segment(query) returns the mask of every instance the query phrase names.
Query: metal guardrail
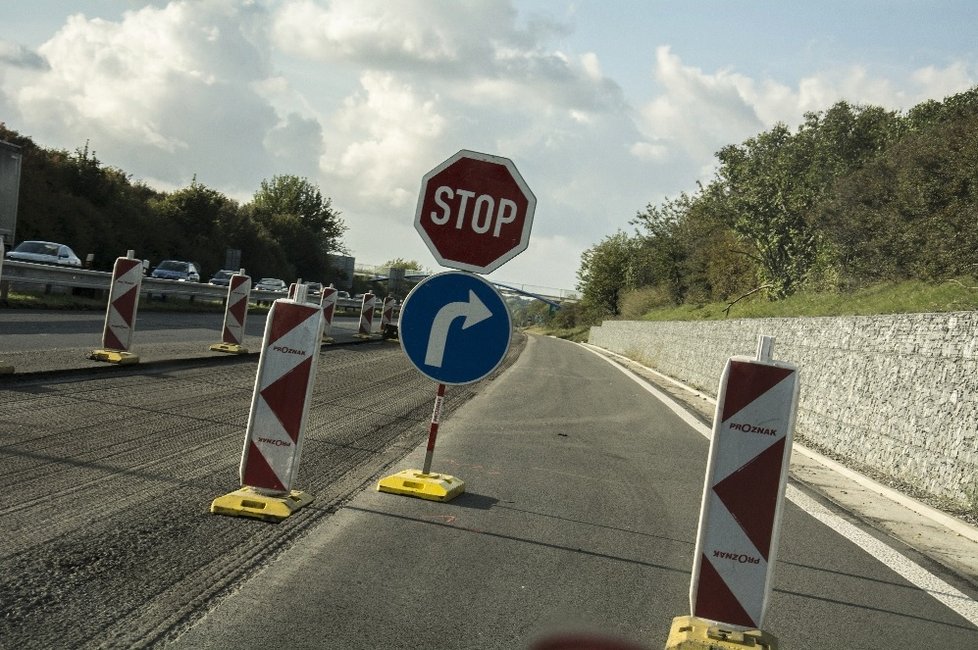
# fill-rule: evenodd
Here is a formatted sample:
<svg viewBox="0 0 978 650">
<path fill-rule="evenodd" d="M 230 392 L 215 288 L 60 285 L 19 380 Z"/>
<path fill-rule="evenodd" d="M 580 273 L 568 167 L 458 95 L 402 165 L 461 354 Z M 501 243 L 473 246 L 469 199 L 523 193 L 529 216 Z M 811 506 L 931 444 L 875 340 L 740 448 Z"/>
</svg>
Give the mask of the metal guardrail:
<svg viewBox="0 0 978 650">
<path fill-rule="evenodd" d="M 12 284 L 26 284 L 42 286 L 77 288 L 109 292 L 112 274 L 108 272 L 8 260 L 4 260 L 0 280 Z M 205 283 L 199 283 L 153 278 L 147 276 L 142 279 L 141 294 L 145 296 L 176 296 L 191 299 L 197 298 L 218 301 L 225 300 L 229 288 Z M 270 302 L 286 296 L 286 292 L 260 291 L 252 290 L 251 301 Z M 338 298 L 337 307 L 359 309 L 361 303 L 351 298 Z"/>
</svg>

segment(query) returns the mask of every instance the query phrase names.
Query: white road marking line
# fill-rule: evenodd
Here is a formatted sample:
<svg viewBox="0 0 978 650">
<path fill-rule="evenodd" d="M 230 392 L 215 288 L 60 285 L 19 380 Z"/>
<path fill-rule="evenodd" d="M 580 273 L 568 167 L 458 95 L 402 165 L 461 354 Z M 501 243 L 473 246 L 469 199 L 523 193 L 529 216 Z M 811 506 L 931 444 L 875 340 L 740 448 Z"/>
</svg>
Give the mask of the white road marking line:
<svg viewBox="0 0 978 650">
<path fill-rule="evenodd" d="M 978 543 L 978 529 L 965 523 L 958 519 L 895 490 L 864 475 L 850 469 L 798 442 L 793 442 L 793 453 L 799 453 L 809 458 L 865 488 L 901 505 L 906 508 L 956 533 Z M 671 384 L 714 405 L 716 401 L 713 397 L 697 390 L 675 379 L 643 365 L 645 370 L 667 383 Z M 600 351 L 601 355 L 619 359 L 628 363 L 637 363 L 629 358 L 590 344 L 579 344 L 593 351 Z"/>
<path fill-rule="evenodd" d="M 964 618 L 978 628 L 978 603 L 959 590 L 942 580 L 889 546 L 833 513 L 796 487 L 788 484 L 786 492 L 787 498 L 810 515 L 861 548 L 912 584 L 928 594 Z"/>
<path fill-rule="evenodd" d="M 918 588 L 943 604 L 973 625 L 978 627 L 978 602 L 928 571 L 889 546 L 838 516 L 792 485 L 787 485 L 786 497 L 805 512 L 850 541 Z M 597 351 L 582 345 L 586 349 L 607 362 L 637 383 L 708 440 L 712 434 L 712 430 L 676 403 L 673 399 L 638 376 Z"/>
</svg>

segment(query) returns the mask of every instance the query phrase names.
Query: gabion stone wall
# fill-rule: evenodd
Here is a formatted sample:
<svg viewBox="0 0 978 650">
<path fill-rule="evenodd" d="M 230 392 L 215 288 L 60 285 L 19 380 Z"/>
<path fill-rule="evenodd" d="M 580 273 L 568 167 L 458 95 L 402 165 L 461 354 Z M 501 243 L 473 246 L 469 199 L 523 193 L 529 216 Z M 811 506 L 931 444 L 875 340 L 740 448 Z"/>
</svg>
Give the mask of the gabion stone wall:
<svg viewBox="0 0 978 650">
<path fill-rule="evenodd" d="M 842 457 L 871 467 L 883 474 L 964 506 L 975 503 L 978 475 L 978 312 L 959 313 L 780 319 L 749 319 L 701 322 L 608 321 L 590 330 L 589 343 L 629 357 L 714 396 L 726 358 L 736 355 L 754 356 L 759 335 L 774 336 L 773 358 L 799 365 L 801 385 L 796 435 Z"/>
</svg>

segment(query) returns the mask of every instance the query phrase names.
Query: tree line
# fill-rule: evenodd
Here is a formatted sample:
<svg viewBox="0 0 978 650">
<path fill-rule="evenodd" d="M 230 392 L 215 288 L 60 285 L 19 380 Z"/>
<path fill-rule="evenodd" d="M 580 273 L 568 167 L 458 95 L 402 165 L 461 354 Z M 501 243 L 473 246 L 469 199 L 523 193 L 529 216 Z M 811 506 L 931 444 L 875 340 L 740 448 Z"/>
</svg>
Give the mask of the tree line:
<svg viewBox="0 0 978 650">
<path fill-rule="evenodd" d="M 584 252 L 577 276 L 583 300 L 561 318 L 588 322 L 624 313 L 632 318 L 656 306 L 733 301 L 757 292 L 775 301 L 805 291 L 847 291 L 885 281 L 919 280 L 932 281 L 976 275 L 978 254 L 978 93 L 978 87 L 939 101 L 925 101 L 905 113 L 840 101 L 825 111 L 808 113 L 794 132 L 782 123 L 739 144 L 724 146 L 717 154 L 714 178 L 690 192 L 649 205 L 628 223 L 636 228 L 632 234 L 619 230 Z"/>
<path fill-rule="evenodd" d="M 132 248 L 138 258 L 149 259 L 153 265 L 166 258 L 197 262 L 205 277 L 224 267 L 227 249 L 241 250 L 241 263 L 253 277 L 273 276 L 288 280 L 299 277 L 316 281 L 334 281 L 335 271 L 330 268 L 327 253 L 345 253 L 342 237 L 347 227 L 330 200 L 310 180 L 286 174 L 262 181 L 252 200 L 244 205 L 194 180 L 188 187 L 171 192 L 160 192 L 132 179 L 125 171 L 102 164 L 87 145 L 72 152 L 46 149 L 0 123 L 0 139 L 21 148 L 21 178 L 18 204 L 17 241 L 36 239 L 54 241 L 71 246 L 84 260 L 88 254 L 94 255 L 93 268 L 109 270 L 116 259 Z"/>
</svg>

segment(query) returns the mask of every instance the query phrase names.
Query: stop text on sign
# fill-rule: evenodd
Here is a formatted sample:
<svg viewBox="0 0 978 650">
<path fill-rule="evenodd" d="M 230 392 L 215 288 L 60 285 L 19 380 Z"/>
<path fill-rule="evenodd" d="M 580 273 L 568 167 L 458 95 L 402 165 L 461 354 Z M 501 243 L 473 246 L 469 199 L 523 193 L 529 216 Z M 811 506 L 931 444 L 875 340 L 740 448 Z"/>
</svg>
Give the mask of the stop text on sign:
<svg viewBox="0 0 978 650">
<path fill-rule="evenodd" d="M 414 225 L 439 264 L 446 267 L 479 273 L 489 273 L 527 249 L 536 199 L 512 162 L 505 158 L 462 149 L 423 176 Z"/>
<path fill-rule="evenodd" d="M 472 230 L 479 234 L 485 234 L 492 228 L 492 236 L 499 238 L 503 225 L 515 222 L 517 214 L 517 206 L 515 202 L 506 198 L 497 199 L 487 194 L 476 195 L 476 192 L 464 189 L 441 186 L 435 190 L 434 201 L 442 212 L 433 211 L 430 216 L 432 222 L 437 225 L 444 225 L 453 220 L 452 206 L 445 201 L 452 201 L 458 197 L 455 221 L 455 228 L 461 230 L 465 225 L 467 219 Z M 475 197 L 470 211 L 469 201 Z"/>
</svg>

